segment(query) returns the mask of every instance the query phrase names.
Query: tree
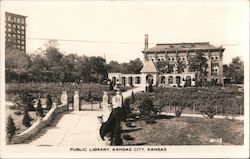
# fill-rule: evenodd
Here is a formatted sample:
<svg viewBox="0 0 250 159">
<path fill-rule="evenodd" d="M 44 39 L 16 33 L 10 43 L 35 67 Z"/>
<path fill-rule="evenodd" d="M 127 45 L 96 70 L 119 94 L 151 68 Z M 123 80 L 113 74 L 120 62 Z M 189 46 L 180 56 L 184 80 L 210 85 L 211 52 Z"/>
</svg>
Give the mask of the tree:
<svg viewBox="0 0 250 159">
<path fill-rule="evenodd" d="M 135 98 L 134 93 L 132 90 L 131 97 L 130 103 L 131 101 L 132 105 L 135 101 Z"/>
<path fill-rule="evenodd" d="M 52 102 L 51 95 L 49 93 L 46 98 L 46 109 L 50 110 L 52 107 Z"/>
<path fill-rule="evenodd" d="M 143 117 L 147 117 L 146 118 L 150 116 L 152 113 L 154 109 L 153 107 L 153 103 L 152 100 L 146 97 L 145 97 L 142 102 L 141 102 L 139 107 L 141 116 Z"/>
<path fill-rule="evenodd" d="M 203 55 L 205 54 L 199 51 L 196 55 L 190 58 L 190 70 L 194 71 L 196 74 L 196 81 L 203 86 L 205 85 L 205 79 L 207 76 L 207 70 L 208 66 L 206 57 Z"/>
<path fill-rule="evenodd" d="M 37 104 L 36 112 L 37 116 L 42 117 L 43 117 L 43 108 L 42 107 L 40 97 Z"/>
<path fill-rule="evenodd" d="M 22 122 L 24 126 L 29 127 L 30 127 L 31 124 L 30 123 L 31 119 L 28 113 L 29 112 L 25 110 L 24 113 L 23 119 Z"/>
<path fill-rule="evenodd" d="M 235 82 L 236 83 L 244 83 L 244 63 L 241 59 L 240 57 L 236 57 L 234 58 L 233 58 L 231 63 L 228 65 L 223 65 L 223 70 L 224 76 L 228 78 L 232 78 Z"/>
<path fill-rule="evenodd" d="M 25 110 L 28 111 L 34 111 L 35 109 L 33 105 L 34 105 L 34 97 L 30 94 L 26 92 L 23 92 L 19 94 L 15 97 L 14 101 L 15 105 L 16 105 L 20 108 L 25 111 Z"/>
<path fill-rule="evenodd" d="M 150 80 L 148 88 L 148 92 L 153 92 L 152 80 L 151 82 Z"/>
<path fill-rule="evenodd" d="M 89 58 L 89 62 L 91 73 L 92 74 L 93 74 L 95 79 L 93 80 L 96 82 L 101 83 L 101 82 L 105 77 L 106 79 L 107 74 L 106 65 L 106 60 L 103 58 L 99 56 L 97 57 L 93 56 Z"/>
<path fill-rule="evenodd" d="M 10 71 L 15 71 L 18 75 L 18 81 L 20 84 L 21 80 L 21 74 L 27 72 L 31 62 L 30 56 L 25 53 L 21 51 L 14 49 L 7 49 L 6 52 L 5 58 L 6 74 L 7 78 Z"/>
<path fill-rule="evenodd" d="M 130 62 L 128 64 L 128 69 L 127 67 L 128 73 L 133 74 L 139 74 L 142 68 L 143 68 L 143 64 L 141 60 L 138 58 L 134 59 L 136 60 L 130 60 Z"/>
<path fill-rule="evenodd" d="M 131 112 L 130 104 L 131 102 L 130 103 L 130 98 L 125 98 L 125 99 L 122 106 L 123 108 L 123 113 L 121 114 L 124 114 L 124 118 L 122 119 L 126 120 L 126 119 Z"/>
<path fill-rule="evenodd" d="M 185 68 L 186 68 L 186 64 L 182 61 L 181 62 L 181 58 L 179 57 L 177 57 L 177 63 L 176 61 L 177 71 L 179 73 L 183 73 Z"/>
<path fill-rule="evenodd" d="M 10 142 L 13 137 L 14 136 L 16 131 L 16 127 L 12 117 L 10 116 L 8 116 L 7 123 L 7 128 L 6 129 L 8 138 L 8 142 Z"/>
</svg>

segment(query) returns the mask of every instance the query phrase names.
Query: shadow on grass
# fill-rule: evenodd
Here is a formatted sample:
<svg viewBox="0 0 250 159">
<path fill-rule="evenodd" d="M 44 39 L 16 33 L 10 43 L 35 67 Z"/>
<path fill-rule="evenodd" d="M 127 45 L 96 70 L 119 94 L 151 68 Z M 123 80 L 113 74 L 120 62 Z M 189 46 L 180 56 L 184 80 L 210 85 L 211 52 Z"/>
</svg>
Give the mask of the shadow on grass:
<svg viewBox="0 0 250 159">
<path fill-rule="evenodd" d="M 157 119 L 170 119 L 175 118 L 175 116 L 167 115 L 158 115 L 154 118 Z"/>
<path fill-rule="evenodd" d="M 132 144 L 132 142 L 130 145 L 130 143 L 122 145 L 123 146 L 137 146 L 146 145 L 148 143 L 144 142 L 138 142 L 140 143 L 136 143 Z"/>
<path fill-rule="evenodd" d="M 122 133 L 128 133 L 140 130 L 143 128 L 137 128 L 135 129 L 130 129 L 122 130 Z"/>
</svg>

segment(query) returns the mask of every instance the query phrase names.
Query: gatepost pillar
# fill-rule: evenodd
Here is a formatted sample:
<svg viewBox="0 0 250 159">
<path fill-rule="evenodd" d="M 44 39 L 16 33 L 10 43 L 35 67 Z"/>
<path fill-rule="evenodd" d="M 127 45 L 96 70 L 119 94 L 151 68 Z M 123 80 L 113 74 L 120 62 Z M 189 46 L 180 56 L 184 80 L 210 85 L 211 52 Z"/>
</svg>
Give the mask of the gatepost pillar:
<svg viewBox="0 0 250 159">
<path fill-rule="evenodd" d="M 74 110 L 75 111 L 79 111 L 80 109 L 80 98 L 79 100 L 80 96 L 79 98 L 79 92 L 77 91 L 75 91 L 74 98 L 74 106 L 73 104 L 74 108 L 73 106 Z"/>
</svg>

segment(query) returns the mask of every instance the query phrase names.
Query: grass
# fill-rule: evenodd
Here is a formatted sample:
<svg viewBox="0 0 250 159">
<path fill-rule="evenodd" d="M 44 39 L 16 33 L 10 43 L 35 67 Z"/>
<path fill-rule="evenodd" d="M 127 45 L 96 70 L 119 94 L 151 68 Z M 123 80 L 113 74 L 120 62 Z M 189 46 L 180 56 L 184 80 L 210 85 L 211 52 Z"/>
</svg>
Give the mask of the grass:
<svg viewBox="0 0 250 159">
<path fill-rule="evenodd" d="M 7 123 L 7 119 L 9 115 L 11 115 L 14 121 L 15 125 L 17 129 L 16 134 L 20 134 L 21 133 L 27 129 L 29 129 L 23 125 L 22 122 L 23 117 L 23 113 L 20 115 L 15 115 L 14 112 L 18 110 L 15 110 L 9 109 L 9 107 L 7 104 L 5 114 L 5 119 Z M 30 111 L 28 112 L 30 117 L 32 118 L 31 125 L 37 120 L 37 116 L 35 111 Z"/>
<path fill-rule="evenodd" d="M 222 138 L 222 145 L 243 145 L 244 134 L 243 121 L 234 121 L 223 119 L 208 119 L 204 118 L 182 117 L 179 118 L 163 119 L 157 119 L 155 124 L 146 124 L 144 120 L 133 121 L 133 124 L 137 126 L 132 129 L 125 126 L 125 123 L 122 124 L 124 131 L 123 135 L 128 135 L 135 140 L 124 140 L 124 145 L 139 145 L 143 144 L 150 145 L 217 145 L 221 143 L 212 142 L 211 144 L 211 139 L 218 139 Z"/>
</svg>

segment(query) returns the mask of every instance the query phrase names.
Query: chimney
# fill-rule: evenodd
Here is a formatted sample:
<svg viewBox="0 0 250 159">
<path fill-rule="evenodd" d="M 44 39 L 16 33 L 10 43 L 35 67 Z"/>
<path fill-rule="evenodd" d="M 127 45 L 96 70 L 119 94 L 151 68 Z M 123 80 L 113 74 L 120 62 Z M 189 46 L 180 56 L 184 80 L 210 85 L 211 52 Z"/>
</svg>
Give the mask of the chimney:
<svg viewBox="0 0 250 159">
<path fill-rule="evenodd" d="M 144 50 L 147 50 L 148 48 L 148 34 L 145 34 L 145 42 L 144 46 L 145 44 Z"/>
</svg>

